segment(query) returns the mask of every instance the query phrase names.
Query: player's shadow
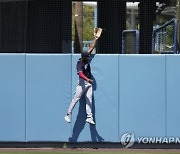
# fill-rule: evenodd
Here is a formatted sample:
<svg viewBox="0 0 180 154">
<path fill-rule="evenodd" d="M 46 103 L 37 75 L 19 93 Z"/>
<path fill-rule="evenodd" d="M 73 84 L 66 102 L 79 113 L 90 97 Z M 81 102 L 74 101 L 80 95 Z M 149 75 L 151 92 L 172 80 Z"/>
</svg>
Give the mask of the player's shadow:
<svg viewBox="0 0 180 154">
<path fill-rule="evenodd" d="M 73 136 L 69 138 L 69 142 L 77 142 L 78 139 L 80 134 L 84 128 L 85 126 L 85 124 L 88 124 L 90 129 L 91 137 L 92 142 L 103 142 L 104 140 L 98 133 L 96 127 L 96 125 L 93 125 L 86 123 L 86 118 L 87 118 L 86 109 L 86 105 L 85 98 L 83 95 L 79 102 L 79 109 L 78 113 L 77 118 L 74 125 L 72 135 Z M 93 95 L 92 105 L 92 109 L 93 117 L 96 124 L 95 111 L 95 102 L 94 97 Z M 94 80 L 93 85 L 93 91 L 95 91 L 97 87 L 97 85 L 94 77 L 91 78 Z"/>
</svg>

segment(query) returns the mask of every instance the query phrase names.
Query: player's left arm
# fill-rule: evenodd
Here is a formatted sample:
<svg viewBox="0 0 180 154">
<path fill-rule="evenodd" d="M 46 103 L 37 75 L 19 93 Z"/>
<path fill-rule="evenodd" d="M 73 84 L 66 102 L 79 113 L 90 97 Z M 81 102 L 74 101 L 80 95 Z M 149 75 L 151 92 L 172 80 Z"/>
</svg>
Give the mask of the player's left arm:
<svg viewBox="0 0 180 154">
<path fill-rule="evenodd" d="M 97 43 L 98 38 L 94 38 L 94 39 L 90 46 L 88 50 L 88 53 L 91 54 Z"/>
<path fill-rule="evenodd" d="M 88 53 L 91 54 L 97 43 L 97 42 L 101 35 L 103 29 L 101 28 L 94 28 L 94 39 L 90 46 L 89 50 L 88 48 Z"/>
</svg>

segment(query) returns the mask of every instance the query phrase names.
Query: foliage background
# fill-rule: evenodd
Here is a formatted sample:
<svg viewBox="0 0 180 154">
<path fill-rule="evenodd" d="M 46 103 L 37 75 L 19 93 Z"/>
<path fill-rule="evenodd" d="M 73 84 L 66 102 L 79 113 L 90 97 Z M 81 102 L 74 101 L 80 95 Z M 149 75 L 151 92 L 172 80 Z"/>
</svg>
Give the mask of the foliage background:
<svg viewBox="0 0 180 154">
<path fill-rule="evenodd" d="M 89 41 L 93 39 L 93 35 L 94 21 L 94 7 L 88 6 L 83 6 L 83 40 L 85 41 Z M 75 14 L 74 5 L 72 8 L 72 40 L 74 40 L 75 31 L 74 26 L 74 20 Z"/>
</svg>

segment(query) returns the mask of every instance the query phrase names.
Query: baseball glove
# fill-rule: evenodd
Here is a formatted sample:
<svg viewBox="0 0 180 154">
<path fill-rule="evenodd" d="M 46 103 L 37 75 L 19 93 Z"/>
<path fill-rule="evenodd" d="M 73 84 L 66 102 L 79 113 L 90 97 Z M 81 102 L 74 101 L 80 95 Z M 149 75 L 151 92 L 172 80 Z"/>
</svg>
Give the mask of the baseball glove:
<svg viewBox="0 0 180 154">
<path fill-rule="evenodd" d="M 94 28 L 94 37 L 98 39 L 101 35 L 103 29 L 101 28 Z"/>
</svg>

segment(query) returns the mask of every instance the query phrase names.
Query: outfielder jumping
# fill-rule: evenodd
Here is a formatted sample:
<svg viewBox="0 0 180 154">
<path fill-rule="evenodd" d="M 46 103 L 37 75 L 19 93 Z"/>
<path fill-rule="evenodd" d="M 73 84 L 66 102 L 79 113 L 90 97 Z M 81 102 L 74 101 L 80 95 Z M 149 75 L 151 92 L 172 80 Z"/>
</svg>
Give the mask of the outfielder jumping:
<svg viewBox="0 0 180 154">
<path fill-rule="evenodd" d="M 92 86 L 93 81 L 91 78 L 91 73 L 90 60 L 90 56 L 97 42 L 97 41 L 101 35 L 102 29 L 100 28 L 95 28 L 94 33 L 94 39 L 87 52 L 85 52 L 81 53 L 81 57 L 78 61 L 76 67 L 78 76 L 79 76 L 78 84 L 77 85 L 75 95 L 70 104 L 67 113 L 65 117 L 64 117 L 66 122 L 70 123 L 71 121 L 71 115 L 74 108 L 76 104 L 80 99 L 82 95 L 85 95 L 86 105 L 86 109 L 87 117 L 86 122 L 91 124 L 95 125 L 95 123 L 93 119 L 92 108 L 92 97 L 93 93 Z"/>
</svg>

